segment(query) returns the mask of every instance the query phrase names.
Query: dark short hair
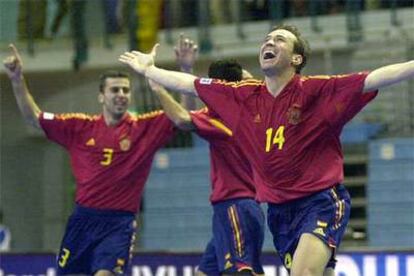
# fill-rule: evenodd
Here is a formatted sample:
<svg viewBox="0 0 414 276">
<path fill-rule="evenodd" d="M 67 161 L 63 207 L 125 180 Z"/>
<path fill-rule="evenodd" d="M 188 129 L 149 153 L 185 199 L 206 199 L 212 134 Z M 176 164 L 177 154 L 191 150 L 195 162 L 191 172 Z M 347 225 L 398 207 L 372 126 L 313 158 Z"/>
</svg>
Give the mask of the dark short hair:
<svg viewBox="0 0 414 276">
<path fill-rule="evenodd" d="M 208 70 L 208 75 L 211 79 L 212 78 L 220 79 L 228 81 L 241 81 L 242 79 L 242 66 L 236 61 L 232 59 L 221 59 L 223 60 L 218 60 L 211 63 Z"/>
<path fill-rule="evenodd" d="M 99 91 L 102 93 L 106 83 L 106 79 L 111 78 L 125 78 L 130 79 L 130 75 L 127 72 L 110 70 L 111 71 L 107 71 L 100 75 L 100 78 Z"/>
<path fill-rule="evenodd" d="M 294 43 L 294 47 L 293 52 L 302 56 L 302 62 L 300 65 L 296 65 L 295 68 L 296 73 L 300 73 L 301 71 L 305 66 L 307 62 L 308 56 L 310 53 L 310 49 L 308 41 L 303 38 L 302 35 L 296 26 L 292 25 L 285 24 L 281 24 L 276 26 L 272 28 L 271 32 L 281 29 L 286 30 L 290 32 L 295 35 L 296 39 Z"/>
</svg>

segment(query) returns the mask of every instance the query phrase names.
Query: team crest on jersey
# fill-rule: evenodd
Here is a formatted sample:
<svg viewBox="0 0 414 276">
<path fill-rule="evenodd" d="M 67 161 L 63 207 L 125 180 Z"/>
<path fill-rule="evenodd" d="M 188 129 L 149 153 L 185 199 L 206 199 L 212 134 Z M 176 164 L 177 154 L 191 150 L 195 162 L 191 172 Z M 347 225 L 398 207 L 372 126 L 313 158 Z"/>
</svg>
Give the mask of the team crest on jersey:
<svg viewBox="0 0 414 276">
<path fill-rule="evenodd" d="M 294 104 L 288 109 L 287 114 L 288 118 L 288 122 L 293 125 L 296 125 L 300 123 L 301 119 L 301 106 L 297 104 Z"/>
<path fill-rule="evenodd" d="M 128 151 L 130 149 L 131 145 L 131 140 L 126 137 L 122 139 L 119 143 L 120 149 L 123 151 Z"/>
<path fill-rule="evenodd" d="M 261 121 L 261 117 L 259 113 L 255 115 L 254 118 L 254 122 L 256 123 L 260 123 Z"/>
<path fill-rule="evenodd" d="M 199 84 L 203 84 L 208 85 L 212 83 L 213 79 L 209 78 L 201 78 L 199 82 L 201 83 Z"/>
</svg>

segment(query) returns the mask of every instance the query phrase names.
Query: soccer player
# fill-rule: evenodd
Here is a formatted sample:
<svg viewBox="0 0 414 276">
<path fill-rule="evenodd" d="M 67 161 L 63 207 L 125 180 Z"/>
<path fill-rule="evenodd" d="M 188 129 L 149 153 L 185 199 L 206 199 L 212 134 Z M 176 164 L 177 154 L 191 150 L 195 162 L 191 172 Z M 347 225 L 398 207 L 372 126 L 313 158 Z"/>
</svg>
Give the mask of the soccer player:
<svg viewBox="0 0 414 276">
<path fill-rule="evenodd" d="M 127 110 L 131 100 L 131 85 L 128 74 L 110 71 L 101 76 L 98 98 L 99 103 L 102 104 L 102 114 L 92 116 L 81 113 L 57 114 L 41 111 L 33 99 L 24 78 L 22 61 L 16 48 L 11 44 L 13 54 L 4 60 L 6 72 L 11 81 L 16 100 L 26 122 L 37 128 L 42 129 L 48 139 L 62 145 L 70 155 L 72 170 L 76 180 L 76 207 L 69 219 L 57 259 L 58 275 L 81 274 L 104 276 L 123 274 L 127 266 L 135 228 L 134 218 L 140 204 L 144 184 L 148 176 L 155 152 L 167 142 L 174 132 L 173 122 L 162 112 L 158 111 L 137 116 L 130 114 Z"/>
<path fill-rule="evenodd" d="M 384 66 L 373 71 L 333 76 L 301 76 L 300 71 L 305 66 L 308 53 L 308 46 L 295 26 L 283 25 L 274 28 L 265 38 L 260 48 L 259 61 L 264 77 L 263 83 L 249 80 L 235 84 L 213 79 L 198 78 L 189 74 L 164 70 L 156 67 L 153 60 L 157 45 L 151 55 L 138 52 L 127 52 L 120 56 L 119 60 L 133 68 L 137 72 L 156 81 L 168 89 L 199 96 L 211 110 L 218 114 L 225 124 L 233 131 L 233 135 L 253 166 L 258 201 L 268 202 L 268 224 L 273 236 L 275 246 L 285 265 L 293 276 L 314 275 L 334 275 L 335 251 L 341 240 L 349 217 L 350 205 L 350 197 L 343 184 L 343 157 L 339 138 L 343 126 L 350 120 L 370 101 L 377 95 L 376 90 L 414 77 L 414 61 Z"/>
<path fill-rule="evenodd" d="M 208 244 L 200 262 L 197 275 L 259 275 L 264 274 L 260 258 L 264 237 L 264 215 L 259 204 L 255 199 L 255 187 L 253 181 L 252 171 L 249 163 L 239 147 L 234 143 L 231 130 L 226 127 L 214 113 L 205 108 L 197 111 L 191 112 L 189 116 L 172 116 L 179 108 L 174 107 L 179 104 L 159 85 L 150 81 L 151 87 L 160 100 L 167 115 L 173 117 L 186 118 L 180 122 L 176 122 L 182 129 L 195 131 L 201 137 L 209 142 L 211 171 L 211 190 L 210 201 L 213 207 L 213 236 Z M 232 60 L 221 60 L 211 63 L 208 76 L 234 82 L 242 81 L 243 72 L 240 64 Z M 197 47 L 191 40 L 185 39 L 181 35 L 176 52 L 176 59 L 181 69 L 187 71 L 191 71 L 196 58 Z"/>
</svg>

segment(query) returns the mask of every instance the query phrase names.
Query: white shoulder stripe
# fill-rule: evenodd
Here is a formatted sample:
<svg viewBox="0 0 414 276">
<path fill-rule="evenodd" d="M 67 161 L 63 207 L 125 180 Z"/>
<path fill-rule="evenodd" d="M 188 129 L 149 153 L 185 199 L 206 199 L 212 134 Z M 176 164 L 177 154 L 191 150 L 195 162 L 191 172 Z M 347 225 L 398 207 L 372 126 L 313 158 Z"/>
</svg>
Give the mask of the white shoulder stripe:
<svg viewBox="0 0 414 276">
<path fill-rule="evenodd" d="M 48 120 L 52 120 L 54 119 L 54 115 L 53 113 L 45 112 L 43 114 L 43 119 Z"/>
</svg>

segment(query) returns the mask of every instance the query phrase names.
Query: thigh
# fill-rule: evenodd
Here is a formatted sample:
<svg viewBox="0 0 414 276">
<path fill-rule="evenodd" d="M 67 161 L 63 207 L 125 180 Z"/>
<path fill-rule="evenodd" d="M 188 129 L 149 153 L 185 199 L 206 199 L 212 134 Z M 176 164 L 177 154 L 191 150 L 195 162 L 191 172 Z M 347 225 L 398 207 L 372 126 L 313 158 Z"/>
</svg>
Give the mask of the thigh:
<svg viewBox="0 0 414 276">
<path fill-rule="evenodd" d="M 56 261 L 57 261 L 57 271 L 58 275 L 73 274 L 90 274 L 91 270 L 90 263 L 92 254 L 93 242 L 90 238 L 90 222 L 83 217 L 71 216 L 68 221 L 65 232 Z"/>
<path fill-rule="evenodd" d="M 96 272 L 95 271 L 94 276 L 111 276 L 116 275 L 112 272 L 107 270 L 100 270 Z"/>
<path fill-rule="evenodd" d="M 308 250 L 308 246 L 315 246 L 323 251 L 327 248 L 329 252 L 331 252 L 329 261 L 325 266 L 334 268 L 335 264 L 334 254 L 341 241 L 343 235 L 349 218 L 350 210 L 350 203 L 349 194 L 341 184 L 334 188 L 328 189 L 315 194 L 309 197 L 285 204 L 269 204 L 268 217 L 269 227 L 272 233 L 276 249 L 285 267 L 289 270 L 293 264 L 295 258 L 296 251 L 303 236 L 307 237 L 304 241 L 307 243 L 301 245 L 301 250 Z"/>
<path fill-rule="evenodd" d="M 296 249 L 294 253 L 293 258 L 291 269 L 291 276 L 302 275 L 322 275 L 332 255 L 333 248 L 331 248 L 319 238 L 313 235 L 308 233 L 303 233 L 300 238 Z"/>
<path fill-rule="evenodd" d="M 92 268 L 93 272 L 104 270 L 112 272 L 115 274 L 124 274 L 129 263 L 132 245 L 134 238 L 136 227 L 135 228 L 134 218 L 128 217 L 122 217 L 118 218 L 112 219 L 101 223 L 103 224 L 100 230 L 101 235 L 96 237 L 96 246 L 93 253 Z"/>
</svg>

